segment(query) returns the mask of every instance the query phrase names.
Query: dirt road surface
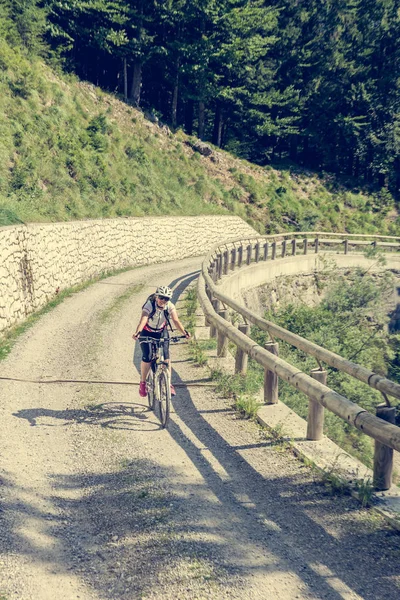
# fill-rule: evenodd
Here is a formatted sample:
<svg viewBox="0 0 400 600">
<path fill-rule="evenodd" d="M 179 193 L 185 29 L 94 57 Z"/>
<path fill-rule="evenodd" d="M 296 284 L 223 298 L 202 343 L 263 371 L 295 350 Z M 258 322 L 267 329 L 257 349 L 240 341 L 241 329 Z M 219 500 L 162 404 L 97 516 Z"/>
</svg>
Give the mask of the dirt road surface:
<svg viewBox="0 0 400 600">
<path fill-rule="evenodd" d="M 159 283 L 172 285 L 177 299 L 198 274 L 200 258 L 140 268 L 97 283 L 66 300 L 22 336 L 7 359 L 0 364 L 0 599 L 27 600 L 223 599 L 346 599 L 388 600 L 400 598 L 400 536 L 350 498 L 331 496 L 314 474 L 287 451 L 281 449 L 253 423 L 239 419 L 226 401 L 204 385 L 206 372 L 192 365 L 185 344 L 173 348 L 174 382 L 179 385 L 169 430 L 161 430 L 157 419 L 138 394 L 138 348 L 132 365 L 132 335 L 145 299 Z"/>
</svg>

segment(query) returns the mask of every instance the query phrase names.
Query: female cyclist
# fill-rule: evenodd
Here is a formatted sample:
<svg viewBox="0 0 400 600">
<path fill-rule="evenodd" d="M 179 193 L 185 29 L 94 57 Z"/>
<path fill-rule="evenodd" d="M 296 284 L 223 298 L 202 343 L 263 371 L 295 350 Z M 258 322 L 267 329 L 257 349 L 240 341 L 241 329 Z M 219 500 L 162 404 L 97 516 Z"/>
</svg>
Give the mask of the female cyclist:
<svg viewBox="0 0 400 600">
<path fill-rule="evenodd" d="M 135 332 L 132 336 L 134 340 L 148 338 L 159 339 L 163 338 L 164 342 L 164 358 L 169 364 L 170 374 L 171 372 L 171 364 L 169 354 L 169 342 L 168 325 L 172 330 L 170 319 L 180 331 L 189 339 L 191 334 L 185 330 L 179 319 L 175 305 L 171 302 L 172 290 L 167 286 L 159 286 L 154 294 L 149 297 L 142 308 L 142 314 Z M 150 344 L 141 343 L 142 355 L 140 379 L 139 394 L 142 398 L 147 395 L 146 380 L 151 365 Z M 175 389 L 171 383 L 171 396 L 175 396 Z"/>
</svg>

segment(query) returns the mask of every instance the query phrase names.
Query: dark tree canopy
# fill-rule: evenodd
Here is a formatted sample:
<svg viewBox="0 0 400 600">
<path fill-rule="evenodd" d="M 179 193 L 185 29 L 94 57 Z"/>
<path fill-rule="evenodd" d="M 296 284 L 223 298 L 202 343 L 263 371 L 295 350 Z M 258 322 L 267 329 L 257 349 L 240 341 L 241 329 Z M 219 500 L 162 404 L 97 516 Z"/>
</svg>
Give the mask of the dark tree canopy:
<svg viewBox="0 0 400 600">
<path fill-rule="evenodd" d="M 65 68 L 121 96 L 134 105 L 153 111 L 170 124 L 260 164 L 287 159 L 308 167 L 347 176 L 382 189 L 382 203 L 392 194 L 398 199 L 400 192 L 400 18 L 398 0 L 269 0 L 33 0 L 6 0 L 1 4 L 0 27 L 12 43 L 17 43 L 32 51 L 61 59 Z"/>
</svg>

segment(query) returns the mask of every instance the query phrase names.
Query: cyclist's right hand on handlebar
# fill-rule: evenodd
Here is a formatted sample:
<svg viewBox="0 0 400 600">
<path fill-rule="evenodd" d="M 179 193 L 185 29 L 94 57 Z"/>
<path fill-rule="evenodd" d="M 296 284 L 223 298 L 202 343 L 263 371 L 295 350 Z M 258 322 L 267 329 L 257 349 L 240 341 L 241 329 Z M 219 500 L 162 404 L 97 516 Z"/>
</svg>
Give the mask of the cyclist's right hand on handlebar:
<svg viewBox="0 0 400 600">
<path fill-rule="evenodd" d="M 132 337 L 135 341 L 139 338 L 141 332 L 137 332 L 133 334 Z"/>
</svg>

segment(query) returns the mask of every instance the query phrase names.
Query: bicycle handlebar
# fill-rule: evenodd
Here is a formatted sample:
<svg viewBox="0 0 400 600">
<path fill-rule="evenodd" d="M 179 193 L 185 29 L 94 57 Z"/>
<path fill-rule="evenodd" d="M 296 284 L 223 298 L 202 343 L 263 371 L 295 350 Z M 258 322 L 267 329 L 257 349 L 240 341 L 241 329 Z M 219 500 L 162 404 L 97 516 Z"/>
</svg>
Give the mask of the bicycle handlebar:
<svg viewBox="0 0 400 600">
<path fill-rule="evenodd" d="M 170 340 L 171 341 L 176 342 L 180 339 L 188 339 L 186 335 L 182 335 L 180 336 L 174 336 L 169 338 Z"/>
<path fill-rule="evenodd" d="M 140 344 L 145 343 L 160 343 L 160 345 L 166 341 L 168 341 L 176 343 L 181 339 L 188 339 L 186 335 L 183 335 L 179 336 L 173 336 L 166 338 L 161 337 L 159 339 L 148 336 L 147 337 L 143 337 L 141 340 L 139 339 Z"/>
</svg>

